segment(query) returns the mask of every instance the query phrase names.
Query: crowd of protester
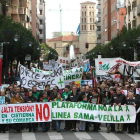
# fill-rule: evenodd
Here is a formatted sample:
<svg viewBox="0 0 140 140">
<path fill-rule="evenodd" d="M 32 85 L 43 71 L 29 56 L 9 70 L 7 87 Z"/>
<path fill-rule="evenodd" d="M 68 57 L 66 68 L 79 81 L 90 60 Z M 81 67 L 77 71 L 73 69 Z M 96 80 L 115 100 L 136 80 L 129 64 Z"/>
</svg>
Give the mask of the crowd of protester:
<svg viewBox="0 0 140 140">
<path fill-rule="evenodd" d="M 48 102 L 61 102 L 65 101 L 86 103 L 95 104 L 112 105 L 116 106 L 127 105 L 132 105 L 136 107 L 137 111 L 140 106 L 140 94 L 136 94 L 136 88 L 140 87 L 139 82 L 138 84 L 134 83 L 132 78 L 125 77 L 124 79 L 119 82 L 104 79 L 101 82 L 99 78 L 97 84 L 96 84 L 93 89 L 90 85 L 84 85 L 80 88 L 77 88 L 74 84 L 73 86 L 71 82 L 69 85 L 66 85 L 63 92 L 59 90 L 57 86 L 53 87 L 52 91 L 51 89 L 50 91 L 50 85 L 46 85 L 44 91 L 38 91 L 36 86 L 33 86 L 31 90 L 26 89 L 17 85 L 16 81 L 3 91 L 1 91 L 1 96 L 5 96 L 5 102 L 6 104 L 27 103 Z M 60 129 L 61 121 L 59 120 L 52 120 L 52 122 L 51 123 L 47 122 L 37 123 L 27 123 L 19 124 L 21 123 L 11 124 L 0 124 L 0 129 L 4 134 L 6 130 L 13 129 L 15 129 L 15 132 L 22 132 L 23 129 L 28 128 L 30 133 L 31 131 L 35 132 L 41 125 L 43 133 L 44 132 L 51 130 L 49 129 L 55 130 L 60 133 Z M 106 125 L 107 129 L 107 133 L 110 133 L 110 131 L 116 131 L 116 133 L 120 133 L 121 134 L 125 131 L 129 131 L 127 132 L 133 134 L 136 132 L 140 133 L 140 114 L 138 110 L 137 112 L 136 119 L 135 123 L 131 123 L 125 124 L 119 123 L 113 124 L 115 123 L 107 123 Z M 65 130 L 72 130 L 70 131 L 76 132 L 76 125 L 78 125 L 79 131 L 83 132 L 84 131 L 89 131 L 89 127 L 93 127 L 93 131 L 97 132 L 101 129 L 100 126 L 102 124 L 95 122 L 80 121 L 72 120 L 65 120 Z M 124 95 L 121 91 L 122 90 L 127 90 L 127 96 Z"/>
</svg>

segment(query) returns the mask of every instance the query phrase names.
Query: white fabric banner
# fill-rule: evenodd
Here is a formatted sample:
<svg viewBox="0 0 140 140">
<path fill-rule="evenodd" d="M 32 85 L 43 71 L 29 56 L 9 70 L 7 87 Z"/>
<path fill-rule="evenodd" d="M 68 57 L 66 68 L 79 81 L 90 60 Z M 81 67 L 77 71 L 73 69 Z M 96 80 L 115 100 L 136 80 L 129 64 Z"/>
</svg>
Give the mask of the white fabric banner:
<svg viewBox="0 0 140 140">
<path fill-rule="evenodd" d="M 68 65 L 72 62 L 71 61 L 70 59 L 65 57 L 60 57 L 59 55 L 58 60 L 58 64 L 62 64 L 64 66 Z"/>
<path fill-rule="evenodd" d="M 55 61 L 50 60 L 48 65 L 46 62 L 43 62 L 43 69 L 46 70 L 54 70 L 58 68 L 58 63 Z"/>
<path fill-rule="evenodd" d="M 136 118 L 136 110 L 134 106 L 130 105 L 124 106 L 125 105 L 120 106 L 116 106 L 106 105 L 107 106 L 102 105 L 98 105 L 87 103 L 83 103 L 65 102 L 52 102 L 52 119 L 55 120 L 78 120 L 95 122 L 108 123 L 134 123 Z"/>
<path fill-rule="evenodd" d="M 39 90 L 44 90 L 46 85 L 49 84 L 51 89 L 55 86 L 58 86 L 60 90 L 61 89 L 64 88 L 65 84 L 64 86 L 64 79 L 63 74 L 62 67 L 57 68 L 59 69 L 54 70 L 54 72 L 49 74 L 40 73 L 36 73 L 32 71 L 31 71 L 23 66 L 24 65 L 19 65 L 20 71 L 21 87 L 32 89 L 32 88 L 34 85 L 37 86 L 38 91 Z"/>
<path fill-rule="evenodd" d="M 75 68 L 68 70 L 64 70 L 63 73 L 64 80 L 65 82 L 80 81 L 82 78 L 83 70 L 82 66 L 81 68 Z M 46 74 L 49 74 L 54 72 L 52 71 L 46 71 L 40 70 L 36 68 L 34 68 L 32 66 L 32 71 L 35 72 Z"/>
<path fill-rule="evenodd" d="M 140 77 L 140 61 L 134 62 L 130 62 L 125 60 L 121 58 L 102 58 L 100 59 L 95 59 L 96 73 L 96 75 L 103 75 L 112 74 L 121 73 L 123 75 L 129 76 Z"/>
<path fill-rule="evenodd" d="M 51 113 L 52 109 L 52 103 L 30 103 L 22 104 L 16 103 L 18 104 L 10 104 L 4 105 L 0 105 L 0 109 L 1 115 L 0 120 L 0 124 L 15 123 L 26 123 L 43 122 L 47 122 L 52 121 Z"/>
</svg>

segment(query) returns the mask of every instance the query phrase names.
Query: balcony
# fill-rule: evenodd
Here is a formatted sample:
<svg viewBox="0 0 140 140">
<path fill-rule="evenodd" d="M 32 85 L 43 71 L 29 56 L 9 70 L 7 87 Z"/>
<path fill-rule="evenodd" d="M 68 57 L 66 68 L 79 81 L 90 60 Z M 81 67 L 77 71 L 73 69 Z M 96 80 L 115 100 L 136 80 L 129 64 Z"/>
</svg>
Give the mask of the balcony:
<svg viewBox="0 0 140 140">
<path fill-rule="evenodd" d="M 96 8 L 97 9 L 101 9 L 101 5 L 97 5 Z"/>
<path fill-rule="evenodd" d="M 134 7 L 133 10 L 133 18 L 136 18 L 137 14 L 137 7 Z"/>
<path fill-rule="evenodd" d="M 39 20 L 43 20 L 43 15 L 39 15 Z"/>
<path fill-rule="evenodd" d="M 39 5 L 39 10 L 43 10 L 43 5 Z"/>
<path fill-rule="evenodd" d="M 137 15 L 139 15 L 140 17 L 140 2 L 137 6 Z"/>
<path fill-rule="evenodd" d="M 30 22 L 32 22 L 32 17 L 30 17 Z"/>
<path fill-rule="evenodd" d="M 19 14 L 25 14 L 24 10 L 25 8 L 24 7 L 20 7 L 19 10 Z"/>
<path fill-rule="evenodd" d="M 41 33 L 39 36 L 39 39 L 43 39 L 44 37 L 43 33 L 42 35 Z"/>
<path fill-rule="evenodd" d="M 98 5 L 101 5 L 101 0 L 98 0 Z"/>
<path fill-rule="evenodd" d="M 8 7 L 7 15 L 8 13 L 8 15 L 15 14 L 19 14 L 19 8 L 17 7 Z"/>
<path fill-rule="evenodd" d="M 99 18 L 101 17 L 101 13 L 99 11 L 97 14 L 98 19 Z"/>
<path fill-rule="evenodd" d="M 39 29 L 43 29 L 45 27 L 43 25 L 39 25 Z"/>
</svg>

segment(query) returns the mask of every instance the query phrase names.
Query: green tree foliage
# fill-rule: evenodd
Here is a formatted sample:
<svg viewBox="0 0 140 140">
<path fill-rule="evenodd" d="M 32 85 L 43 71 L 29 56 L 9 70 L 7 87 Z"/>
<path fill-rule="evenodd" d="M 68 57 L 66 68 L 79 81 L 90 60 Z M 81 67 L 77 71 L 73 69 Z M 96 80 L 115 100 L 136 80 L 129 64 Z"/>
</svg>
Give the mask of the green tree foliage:
<svg viewBox="0 0 140 140">
<path fill-rule="evenodd" d="M 45 62 L 47 60 L 48 61 L 53 59 L 57 60 L 58 58 L 58 54 L 56 50 L 48 46 L 47 44 L 43 43 L 41 45 L 41 51 L 44 52 L 45 50 Z"/>
<path fill-rule="evenodd" d="M 25 60 L 25 56 L 28 54 L 32 55 L 31 56 L 32 61 L 35 61 L 39 59 L 41 52 L 40 54 L 40 50 L 37 49 L 39 45 L 39 43 L 32 34 L 31 30 L 27 29 L 24 27 L 19 23 L 12 21 L 12 19 L 11 18 L 0 15 L 0 44 L 4 42 L 8 42 L 7 46 L 7 50 L 9 51 L 6 52 L 6 44 L 3 44 L 3 66 L 5 69 L 6 59 L 6 53 L 9 53 L 8 54 L 8 66 L 10 62 L 11 65 L 13 61 L 16 60 L 22 64 L 24 64 Z M 19 37 L 17 42 L 15 42 L 14 38 L 15 34 L 18 34 Z M 30 40 L 33 43 L 31 47 L 29 45 Z"/>
<path fill-rule="evenodd" d="M 129 61 L 133 61 L 134 59 L 134 50 L 137 54 L 137 60 L 140 60 L 140 48 L 139 50 L 140 44 L 138 42 L 137 38 L 139 37 L 140 33 L 140 26 L 139 26 L 136 28 L 126 30 L 128 29 L 124 26 L 120 33 L 108 43 L 104 45 L 96 45 L 96 47 L 91 50 L 86 54 L 88 59 L 93 60 L 93 58 L 97 58 L 97 55 L 101 54 L 103 58 L 107 58 L 120 57 L 124 59 Z M 125 42 L 126 46 L 124 48 L 123 44 L 125 40 Z"/>
</svg>

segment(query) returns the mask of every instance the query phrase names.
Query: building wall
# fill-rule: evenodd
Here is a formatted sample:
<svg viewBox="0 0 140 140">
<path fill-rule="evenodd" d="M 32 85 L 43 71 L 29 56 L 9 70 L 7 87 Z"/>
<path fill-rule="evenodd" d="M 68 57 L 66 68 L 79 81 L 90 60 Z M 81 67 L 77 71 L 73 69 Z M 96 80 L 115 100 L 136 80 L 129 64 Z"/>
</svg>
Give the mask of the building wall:
<svg viewBox="0 0 140 140">
<path fill-rule="evenodd" d="M 0 14 L 2 14 L 3 16 L 2 6 L 0 2 Z"/>
<path fill-rule="evenodd" d="M 62 56 L 68 57 L 69 55 L 70 54 L 66 55 L 65 53 L 67 50 L 66 51 L 66 46 L 70 45 L 68 46 L 70 47 L 72 45 L 77 47 L 75 48 L 79 48 L 79 41 L 73 41 L 71 45 L 71 42 L 67 41 L 63 42 L 64 41 L 55 41 L 53 42 L 47 42 L 48 46 L 54 49 L 55 49 L 54 45 L 55 46 L 54 44 L 56 43 L 56 50 L 58 54 L 58 55 L 64 57 Z"/>
<path fill-rule="evenodd" d="M 96 43 L 96 27 L 95 23 L 96 19 L 96 4 L 85 4 L 81 3 L 81 10 L 80 25 L 80 32 L 81 32 L 79 40 L 79 47 L 82 54 L 86 54 L 87 52 L 88 51 L 92 49 L 95 47 L 95 44 L 90 44 L 88 50 L 85 47 L 86 42 L 91 43 Z"/>
<path fill-rule="evenodd" d="M 137 27 L 139 24 L 140 26 L 140 0 L 135 0 L 137 1 L 131 0 L 125 0 L 125 5 L 127 10 L 127 14 L 125 18 L 125 21 L 126 27 L 132 29 L 130 28 Z"/>
</svg>

